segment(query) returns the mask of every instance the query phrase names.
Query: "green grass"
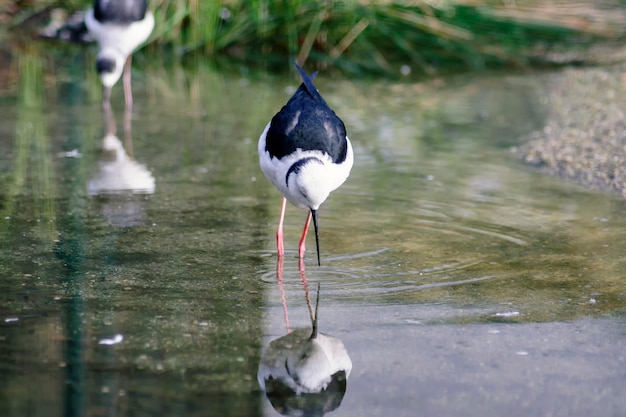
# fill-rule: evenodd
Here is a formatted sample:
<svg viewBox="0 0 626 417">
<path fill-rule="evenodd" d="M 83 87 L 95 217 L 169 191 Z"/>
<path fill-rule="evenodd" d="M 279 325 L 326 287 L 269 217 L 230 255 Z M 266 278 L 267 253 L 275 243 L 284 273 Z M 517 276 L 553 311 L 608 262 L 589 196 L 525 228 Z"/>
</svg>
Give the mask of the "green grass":
<svg viewBox="0 0 626 417">
<path fill-rule="evenodd" d="M 53 156 L 50 150 L 50 137 L 48 133 L 44 100 L 45 91 L 44 78 L 44 66 L 39 54 L 31 48 L 24 48 L 17 60 L 17 66 L 20 74 L 19 85 L 19 96 L 13 148 L 13 168 L 10 175 L 0 178 L 0 186 L 5 195 L 0 215 L 4 220 L 0 225 L 0 236 L 3 237 L 11 224 L 7 220 L 19 214 L 24 208 L 20 206 L 20 197 L 26 195 L 36 195 L 32 207 L 32 218 L 37 220 L 37 225 L 33 229 L 33 234 L 50 243 L 58 236 L 54 227 L 55 211 L 56 184 L 53 167 Z"/>
<path fill-rule="evenodd" d="M 593 0 L 578 0 L 573 2 L 528 0 L 516 2 L 501 0 L 382 1 L 242 0 L 211 1 L 207 0 L 151 0 L 149 4 L 155 15 L 156 26 L 147 50 L 154 53 L 170 53 L 174 60 L 192 58 L 226 59 L 266 69 L 289 68 L 295 59 L 302 64 L 308 61 L 321 68 L 334 67 L 351 73 L 375 75 L 398 75 L 401 68 L 410 68 L 414 74 L 433 74 L 441 71 L 490 68 L 501 66 L 525 66 L 554 62 L 553 55 L 573 48 L 580 52 L 594 43 L 624 39 L 623 11 L 619 4 L 599 7 Z M 73 0 L 63 6 L 75 9 L 86 8 L 92 3 L 88 0 Z M 32 10 L 39 10 L 46 5 L 60 4 L 58 0 L 33 1 Z"/>
<path fill-rule="evenodd" d="M 168 47 L 181 57 L 197 54 L 204 56 L 224 56 L 250 64 L 269 68 L 286 66 L 297 59 L 301 64 L 311 60 L 319 67 L 337 67 L 353 73 L 398 75 L 401 66 L 409 66 L 414 72 L 431 74 L 441 70 L 456 69 L 478 69 L 497 66 L 521 66 L 540 63 L 546 54 L 572 47 L 581 48 L 606 38 L 607 34 L 591 31 L 568 18 L 567 9 L 556 7 L 547 11 L 545 4 L 537 3 L 541 10 L 533 19 L 525 10 L 509 7 L 505 1 L 478 2 L 464 1 L 421 2 L 309 1 L 304 0 L 278 1 L 267 0 L 214 2 L 210 1 L 157 0 L 151 3 L 157 19 L 157 29 L 153 38 L 155 46 Z"/>
</svg>

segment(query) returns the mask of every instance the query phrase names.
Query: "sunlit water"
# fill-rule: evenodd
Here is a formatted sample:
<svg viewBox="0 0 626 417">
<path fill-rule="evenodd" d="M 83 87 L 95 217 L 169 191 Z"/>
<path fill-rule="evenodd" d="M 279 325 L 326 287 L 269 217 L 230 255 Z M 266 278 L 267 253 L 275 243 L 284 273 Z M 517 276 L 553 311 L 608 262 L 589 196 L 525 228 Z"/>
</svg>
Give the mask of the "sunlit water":
<svg viewBox="0 0 626 417">
<path fill-rule="evenodd" d="M 345 394 L 331 415 L 481 415 L 620 415 L 626 411 L 625 302 L 626 205 L 621 199 L 543 175 L 517 162 L 509 152 L 523 134 L 543 126 L 549 79 L 538 75 L 466 77 L 421 84 L 334 80 L 322 72 L 315 81 L 328 102 L 344 120 L 355 150 L 355 165 L 349 179 L 320 209 L 321 268 L 315 262 L 313 237 L 309 238 L 305 273 L 298 271 L 297 244 L 306 213 L 291 206 L 287 209 L 284 265 L 278 274 L 274 237 L 281 198 L 259 170 L 255 143 L 264 126 L 297 86 L 296 78 L 223 74 L 206 67 L 186 72 L 180 69 L 135 73 L 135 103 L 129 132 L 124 132 L 122 86 L 116 86 L 113 99 L 118 136 L 131 164 L 111 168 L 115 157 L 101 151 L 106 128 L 93 75 L 79 63 L 55 73 L 59 80 L 52 90 L 36 87 L 47 70 L 26 60 L 19 97 L 2 99 L 0 106 L 2 200 L 0 226 L 2 243 L 0 291 L 0 414 L 4 416 L 109 415 L 137 416 L 278 415 L 257 383 L 257 370 L 264 347 L 296 327 L 310 327 L 316 288 L 320 282 L 319 329 L 342 340 L 354 363 Z M 114 190 L 120 182 L 135 192 Z"/>
</svg>

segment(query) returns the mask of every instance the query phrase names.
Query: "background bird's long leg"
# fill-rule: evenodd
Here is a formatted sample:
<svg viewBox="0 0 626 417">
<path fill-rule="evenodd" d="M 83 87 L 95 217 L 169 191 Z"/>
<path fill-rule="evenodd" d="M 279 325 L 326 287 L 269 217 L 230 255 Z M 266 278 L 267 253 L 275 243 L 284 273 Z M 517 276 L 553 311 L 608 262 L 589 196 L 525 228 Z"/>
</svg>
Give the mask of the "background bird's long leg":
<svg viewBox="0 0 626 417">
<path fill-rule="evenodd" d="M 306 239 L 307 234 L 309 226 L 311 219 L 311 212 L 309 211 L 307 215 L 307 216 L 301 237 L 298 249 L 299 259 L 303 259 L 304 258 Z"/>
<path fill-rule="evenodd" d="M 112 110 L 110 105 L 104 105 L 104 111 L 106 128 L 106 132 L 107 134 L 116 135 L 117 133 L 117 128 L 114 114 Z"/>
<path fill-rule="evenodd" d="M 131 86 L 131 68 L 132 54 L 128 56 L 125 64 L 124 71 L 123 79 L 124 89 L 125 103 L 127 111 L 130 111 L 132 108 L 133 102 Z"/>
<path fill-rule="evenodd" d="M 111 93 L 111 87 L 106 85 L 103 89 L 103 109 L 106 113 L 111 111 L 110 99 Z"/>
<path fill-rule="evenodd" d="M 132 138 L 132 114 L 131 110 L 127 106 L 124 113 L 124 127 L 125 143 L 125 147 L 126 151 L 130 158 L 134 158 L 134 154 Z"/>
<path fill-rule="evenodd" d="M 276 240 L 278 255 L 281 259 L 284 255 L 283 231 L 283 225 L 286 208 L 287 199 L 283 196 L 282 203 L 281 212 L 280 216 L 279 223 L 276 235 Z"/>
</svg>

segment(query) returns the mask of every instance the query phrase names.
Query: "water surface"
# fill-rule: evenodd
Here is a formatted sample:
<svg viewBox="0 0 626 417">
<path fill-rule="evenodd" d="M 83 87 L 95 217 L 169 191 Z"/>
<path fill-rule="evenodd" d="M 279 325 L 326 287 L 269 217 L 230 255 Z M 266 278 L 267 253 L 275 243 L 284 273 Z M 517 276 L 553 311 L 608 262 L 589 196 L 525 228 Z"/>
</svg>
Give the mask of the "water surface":
<svg viewBox="0 0 626 417">
<path fill-rule="evenodd" d="M 343 79 L 321 73 L 315 82 L 333 109 L 344 119 L 356 154 L 351 178 L 320 208 L 321 267 L 317 267 L 311 237 L 304 275 L 298 271 L 297 244 L 306 213 L 291 206 L 286 210 L 286 258 L 278 281 L 274 237 L 281 197 L 259 170 L 255 143 L 265 124 L 297 87 L 296 77 L 216 71 L 206 64 L 193 69 L 155 69 L 134 72 L 135 102 L 129 132 L 125 132 L 121 84 L 113 92 L 117 135 L 134 165 L 113 170 L 130 172 L 128 181 L 153 178 L 154 188 L 137 186 L 134 192 L 95 191 L 90 185 L 111 166 L 112 154 L 100 151 L 108 127 L 100 106 L 98 82 L 79 54 L 64 67 L 44 67 L 36 56 L 20 57 L 21 79 L 17 96 L 0 100 L 1 257 L 0 302 L 0 414 L 8 416 L 102 415 L 225 416 L 278 415 L 256 383 L 257 367 L 266 344 L 294 328 L 311 326 L 306 290 L 320 284 L 320 330 L 343 340 L 354 365 L 343 400 L 331 415 L 606 415 L 626 413 L 625 302 L 626 203 L 612 195 L 593 192 L 519 164 L 509 152 L 521 135 L 542 127 L 550 78 L 538 74 L 466 76 L 425 83 L 397 83 Z"/>
</svg>

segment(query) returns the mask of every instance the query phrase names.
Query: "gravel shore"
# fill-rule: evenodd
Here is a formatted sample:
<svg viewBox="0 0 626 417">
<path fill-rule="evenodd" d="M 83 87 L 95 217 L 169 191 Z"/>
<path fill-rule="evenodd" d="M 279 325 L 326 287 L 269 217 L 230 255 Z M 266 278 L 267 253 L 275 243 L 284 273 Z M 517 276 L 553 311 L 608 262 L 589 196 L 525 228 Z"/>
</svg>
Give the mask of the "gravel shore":
<svg viewBox="0 0 626 417">
<path fill-rule="evenodd" d="M 626 65 L 622 64 L 601 68 L 582 68 L 568 69 L 550 76 L 547 86 L 546 96 L 548 112 L 544 128 L 525 137 L 521 146 L 514 148 L 513 152 L 525 162 L 538 167 L 548 173 L 572 179 L 594 189 L 610 190 L 626 197 Z"/>
</svg>

